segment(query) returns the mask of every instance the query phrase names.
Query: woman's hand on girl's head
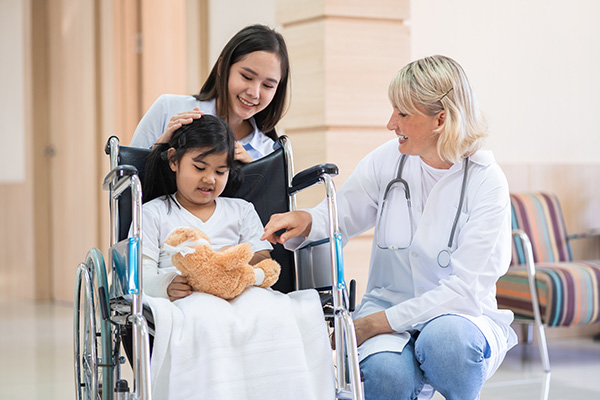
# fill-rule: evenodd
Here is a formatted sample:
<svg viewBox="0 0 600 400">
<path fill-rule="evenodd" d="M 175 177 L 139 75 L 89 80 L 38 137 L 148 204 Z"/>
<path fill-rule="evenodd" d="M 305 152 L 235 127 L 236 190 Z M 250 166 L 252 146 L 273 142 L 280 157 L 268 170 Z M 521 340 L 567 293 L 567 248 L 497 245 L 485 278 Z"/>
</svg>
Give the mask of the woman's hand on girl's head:
<svg viewBox="0 0 600 400">
<path fill-rule="evenodd" d="M 254 160 L 240 143 L 236 142 L 235 145 L 234 159 L 238 161 L 246 164 L 251 162 L 254 161 Z"/>
<path fill-rule="evenodd" d="M 264 230 L 265 232 L 261 238 L 261 240 L 268 240 L 271 244 L 283 243 L 289 239 L 300 236 L 306 237 L 310 232 L 312 225 L 312 215 L 305 211 L 294 211 L 286 213 L 272 215 Z M 279 234 L 283 229 L 286 232 Z"/>
<path fill-rule="evenodd" d="M 167 294 L 170 300 L 173 301 L 181 299 L 188 296 L 192 293 L 192 287 L 188 283 L 186 278 L 178 274 L 170 283 L 167 289 Z"/>
<path fill-rule="evenodd" d="M 194 110 L 179 113 L 173 116 L 170 120 L 165 130 L 161 136 L 156 140 L 155 144 L 162 143 L 169 143 L 172 137 L 174 132 L 182 126 L 189 124 L 195 119 L 199 119 L 203 114 L 198 106 L 193 109 Z"/>
</svg>

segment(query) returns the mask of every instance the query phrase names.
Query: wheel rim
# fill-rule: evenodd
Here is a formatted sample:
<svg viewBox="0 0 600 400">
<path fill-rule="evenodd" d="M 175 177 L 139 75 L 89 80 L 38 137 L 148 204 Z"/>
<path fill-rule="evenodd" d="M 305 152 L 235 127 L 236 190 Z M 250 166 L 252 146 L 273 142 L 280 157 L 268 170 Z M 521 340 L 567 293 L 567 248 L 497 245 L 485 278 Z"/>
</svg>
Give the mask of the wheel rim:
<svg viewBox="0 0 600 400">
<path fill-rule="evenodd" d="M 75 330 L 74 334 L 75 342 L 75 353 L 76 391 L 78 395 L 78 400 L 99 400 L 99 376 L 98 353 L 97 336 L 96 311 L 96 302 L 92 288 L 93 274 L 83 263 L 78 269 L 78 277 L 76 287 L 75 310 L 74 321 Z"/>
</svg>

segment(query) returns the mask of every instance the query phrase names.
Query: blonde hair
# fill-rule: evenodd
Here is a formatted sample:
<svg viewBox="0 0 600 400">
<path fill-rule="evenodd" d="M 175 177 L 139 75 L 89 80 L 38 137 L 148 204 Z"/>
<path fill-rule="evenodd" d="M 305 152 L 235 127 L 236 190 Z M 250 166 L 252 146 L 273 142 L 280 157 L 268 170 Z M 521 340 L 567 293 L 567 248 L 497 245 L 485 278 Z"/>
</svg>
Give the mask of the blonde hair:
<svg viewBox="0 0 600 400">
<path fill-rule="evenodd" d="M 443 160 L 455 163 L 466 157 L 471 155 L 480 149 L 487 134 L 487 126 L 464 70 L 457 62 L 445 56 L 436 55 L 415 61 L 407 65 L 395 75 L 390 84 L 388 93 L 391 103 L 402 113 L 407 114 L 424 113 L 417 108 L 418 105 L 429 116 L 434 116 L 443 110 L 447 111 L 444 123 L 437 131 L 440 135 L 437 144 L 437 150 L 439 155 Z"/>
</svg>

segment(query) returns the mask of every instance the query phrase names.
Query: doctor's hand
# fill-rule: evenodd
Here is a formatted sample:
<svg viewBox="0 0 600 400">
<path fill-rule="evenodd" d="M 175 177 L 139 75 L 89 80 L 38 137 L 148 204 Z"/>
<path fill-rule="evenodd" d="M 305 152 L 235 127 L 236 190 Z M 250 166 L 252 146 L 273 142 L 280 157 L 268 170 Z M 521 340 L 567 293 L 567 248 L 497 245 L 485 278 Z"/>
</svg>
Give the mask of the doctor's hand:
<svg viewBox="0 0 600 400">
<path fill-rule="evenodd" d="M 312 225 L 312 215 L 305 211 L 293 211 L 285 213 L 272 215 L 264 230 L 264 233 L 260 240 L 267 240 L 273 244 L 279 243 L 283 244 L 287 240 L 298 236 L 302 236 L 306 237 L 310 233 Z M 278 234 L 280 230 L 285 230 L 285 232 L 279 235 Z"/>
<path fill-rule="evenodd" d="M 190 111 L 178 113 L 171 118 L 165 130 L 161 136 L 156 140 L 155 144 L 162 143 L 169 143 L 175 131 L 184 125 L 190 124 L 193 120 L 201 118 L 203 114 L 198 106 Z"/>
<path fill-rule="evenodd" d="M 356 332 L 357 346 L 359 346 L 367 340 L 377 335 L 387 333 L 392 333 L 394 332 L 388 321 L 384 311 L 381 311 L 376 313 L 354 320 L 355 332 Z"/>
</svg>

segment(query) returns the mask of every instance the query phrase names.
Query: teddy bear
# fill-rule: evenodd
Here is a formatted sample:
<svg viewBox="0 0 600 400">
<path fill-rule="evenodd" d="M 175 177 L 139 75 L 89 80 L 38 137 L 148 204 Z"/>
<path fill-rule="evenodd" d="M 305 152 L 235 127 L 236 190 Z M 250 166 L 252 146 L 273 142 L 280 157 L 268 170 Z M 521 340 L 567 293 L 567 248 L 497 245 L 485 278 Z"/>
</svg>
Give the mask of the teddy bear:
<svg viewBox="0 0 600 400">
<path fill-rule="evenodd" d="M 278 280 L 280 272 L 280 265 L 272 259 L 266 259 L 253 266 L 248 264 L 254 253 L 249 243 L 244 243 L 232 246 L 222 251 L 213 251 L 208 236 L 199 229 L 190 227 L 180 227 L 173 230 L 167 237 L 163 244 L 163 249 L 172 256 L 172 263 L 182 274 L 195 291 L 207 293 L 229 300 L 235 298 L 248 287 L 253 285 L 265 288 L 270 287 Z"/>
</svg>

